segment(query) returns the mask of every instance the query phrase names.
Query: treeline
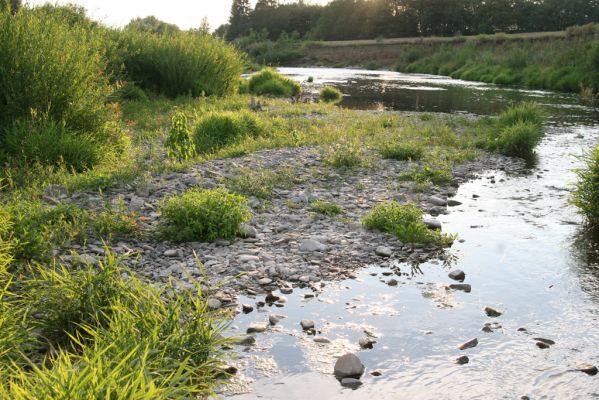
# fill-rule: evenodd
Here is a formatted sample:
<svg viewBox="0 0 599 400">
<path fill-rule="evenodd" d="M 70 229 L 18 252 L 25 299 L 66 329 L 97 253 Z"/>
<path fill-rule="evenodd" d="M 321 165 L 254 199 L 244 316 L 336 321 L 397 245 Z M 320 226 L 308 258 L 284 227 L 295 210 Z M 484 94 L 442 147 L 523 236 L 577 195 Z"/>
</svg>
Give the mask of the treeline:
<svg viewBox="0 0 599 400">
<path fill-rule="evenodd" d="M 297 34 L 302 38 L 313 40 L 341 40 L 372 39 L 382 37 L 404 37 L 490 34 L 500 32 L 506 33 L 563 30 L 570 26 L 599 21 L 599 0 L 370 0 L 334 0 L 324 6 L 314 5 L 301 1 L 285 5 L 276 0 L 259 0 L 253 9 L 249 0 L 234 0 L 229 23 L 218 28 L 217 33 L 230 41 L 253 32 L 266 32 L 271 40 L 275 40 L 284 32 Z"/>
</svg>

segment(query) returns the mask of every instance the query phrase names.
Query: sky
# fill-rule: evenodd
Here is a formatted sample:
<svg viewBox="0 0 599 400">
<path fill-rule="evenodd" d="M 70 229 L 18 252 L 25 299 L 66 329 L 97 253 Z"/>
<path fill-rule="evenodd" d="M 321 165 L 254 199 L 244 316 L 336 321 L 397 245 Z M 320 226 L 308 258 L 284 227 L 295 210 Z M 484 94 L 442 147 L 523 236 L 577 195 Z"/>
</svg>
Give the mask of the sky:
<svg viewBox="0 0 599 400">
<path fill-rule="evenodd" d="M 200 26 L 203 17 L 207 17 L 212 30 L 227 22 L 229 16 L 232 0 L 53 0 L 49 3 L 65 4 L 72 3 L 85 7 L 90 17 L 110 26 L 121 27 L 125 25 L 133 18 L 152 15 L 163 21 L 176 24 L 183 29 L 196 28 Z M 31 5 L 39 5 L 48 2 L 48 0 L 30 0 L 25 2 Z M 326 4 L 330 0 L 311 0 L 310 3 L 317 4 Z"/>
</svg>

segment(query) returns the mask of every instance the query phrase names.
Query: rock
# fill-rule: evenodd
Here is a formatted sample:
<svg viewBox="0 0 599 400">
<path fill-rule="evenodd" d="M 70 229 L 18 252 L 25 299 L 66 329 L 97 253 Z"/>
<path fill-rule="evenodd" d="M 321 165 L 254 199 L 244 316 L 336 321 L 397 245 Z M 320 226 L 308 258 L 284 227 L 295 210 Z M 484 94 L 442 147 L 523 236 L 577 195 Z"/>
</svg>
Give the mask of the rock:
<svg viewBox="0 0 599 400">
<path fill-rule="evenodd" d="M 345 387 L 354 388 L 356 388 L 362 385 L 362 383 L 359 379 L 351 378 L 345 378 L 341 379 L 341 385 Z"/>
<path fill-rule="evenodd" d="M 314 342 L 324 344 L 328 344 L 332 342 L 328 339 L 329 338 L 324 337 L 315 337 L 313 340 Z"/>
<path fill-rule="evenodd" d="M 179 251 L 176 249 L 168 249 L 162 254 L 166 257 L 178 257 L 179 255 Z"/>
<path fill-rule="evenodd" d="M 286 318 L 284 315 L 276 314 L 270 314 L 269 317 L 269 321 L 270 325 L 275 325 L 283 319 Z"/>
<path fill-rule="evenodd" d="M 280 292 L 284 294 L 289 294 L 293 293 L 293 288 L 287 287 L 285 287 L 280 289 Z"/>
<path fill-rule="evenodd" d="M 485 325 L 481 330 L 486 333 L 491 333 L 494 331 L 487 325 Z"/>
<path fill-rule="evenodd" d="M 253 323 L 249 325 L 246 331 L 246 333 L 250 334 L 251 333 L 261 333 L 267 330 L 267 325 L 263 323 Z"/>
<path fill-rule="evenodd" d="M 487 316 L 492 317 L 498 317 L 502 315 L 502 312 L 495 309 L 491 307 L 488 306 L 484 308 L 484 310 Z"/>
<path fill-rule="evenodd" d="M 215 298 L 210 298 L 207 300 L 207 304 L 210 309 L 217 309 L 221 307 L 222 305 L 221 301 L 219 299 Z"/>
<path fill-rule="evenodd" d="M 461 270 L 457 269 L 452 271 L 448 274 L 448 276 L 449 278 L 457 281 L 463 282 L 465 279 L 465 273 Z"/>
<path fill-rule="evenodd" d="M 241 263 L 258 262 L 260 261 L 260 258 L 258 256 L 246 254 L 241 254 L 238 259 Z"/>
<path fill-rule="evenodd" d="M 308 293 L 304 294 L 304 299 L 311 299 L 315 297 L 314 293 Z"/>
<path fill-rule="evenodd" d="M 365 367 L 357 356 L 353 354 L 349 353 L 339 358 L 336 362 L 334 368 L 334 373 L 339 379 L 348 378 L 354 378 L 359 379 L 362 375 L 364 371 Z"/>
<path fill-rule="evenodd" d="M 465 355 L 464 355 L 455 359 L 455 363 L 459 365 L 463 365 L 469 363 L 469 357 Z"/>
<path fill-rule="evenodd" d="M 242 224 L 240 227 L 239 231 L 239 235 L 243 238 L 256 238 L 257 236 L 257 230 L 253 227 L 247 224 Z"/>
<path fill-rule="evenodd" d="M 306 331 L 312 329 L 314 329 L 315 325 L 315 324 L 314 320 L 303 320 L 300 322 L 300 326 L 301 324 L 303 330 Z"/>
<path fill-rule="evenodd" d="M 576 369 L 581 372 L 583 372 L 587 374 L 592 376 L 597 375 L 598 371 L 598 368 L 588 363 L 579 363 L 576 365 Z"/>
<path fill-rule="evenodd" d="M 145 203 L 144 199 L 140 197 L 134 196 L 132 196 L 129 203 L 129 209 L 132 211 L 136 211 L 138 212 L 143 210 Z"/>
<path fill-rule="evenodd" d="M 259 284 L 265 286 L 263 285 L 268 285 L 272 283 L 273 282 L 272 279 L 268 278 L 261 278 L 263 279 L 259 279 L 258 282 Z"/>
<path fill-rule="evenodd" d="M 316 240 L 312 239 L 305 239 L 300 242 L 300 250 L 306 252 L 320 252 L 325 251 L 327 250 L 327 246 L 320 242 Z"/>
<path fill-rule="evenodd" d="M 275 295 L 271 293 L 268 293 L 265 297 L 265 302 L 268 303 L 274 303 L 280 300 L 280 297 Z"/>
<path fill-rule="evenodd" d="M 447 200 L 445 200 L 441 198 L 435 196 L 431 196 L 429 199 L 430 203 L 431 203 L 436 206 L 445 206 L 448 204 Z"/>
<path fill-rule="evenodd" d="M 375 253 L 377 255 L 383 257 L 387 257 L 385 258 L 391 257 L 392 253 L 392 250 L 388 247 L 384 246 L 380 246 L 376 248 Z"/>
<path fill-rule="evenodd" d="M 253 311 L 254 310 L 253 306 L 252 306 L 248 304 L 242 304 L 242 312 L 246 314 L 247 314 Z"/>
<path fill-rule="evenodd" d="M 79 254 L 81 255 L 76 255 L 72 257 L 73 262 L 86 265 L 97 265 L 99 264 L 99 260 L 95 257 L 91 255 L 87 254 Z"/>
<path fill-rule="evenodd" d="M 533 340 L 543 343 L 549 346 L 555 344 L 555 341 L 548 339 L 537 337 L 539 338 L 533 338 Z"/>
<path fill-rule="evenodd" d="M 456 200 L 451 199 L 447 201 L 447 205 L 450 207 L 454 207 L 457 206 L 462 205 L 462 203 Z"/>
<path fill-rule="evenodd" d="M 477 338 L 473 338 L 475 339 L 472 339 L 459 345 L 458 344 L 458 349 L 463 350 L 476 347 L 478 345 L 478 341 Z"/>
<path fill-rule="evenodd" d="M 236 341 L 235 342 L 236 345 L 247 346 L 252 345 L 254 344 L 256 340 L 254 336 L 250 335 L 246 335 L 241 337 Z"/>
<path fill-rule="evenodd" d="M 234 367 L 236 366 L 227 365 L 223 367 L 223 372 L 229 375 L 236 375 L 238 371 L 238 368 Z"/>
<path fill-rule="evenodd" d="M 423 222 L 429 229 L 434 230 L 440 230 L 442 229 L 442 225 L 441 222 L 435 219 L 434 219 L 427 218 L 423 219 Z"/>
<path fill-rule="evenodd" d="M 359 340 L 359 344 L 362 349 L 372 349 L 374 344 L 376 343 L 376 341 L 368 337 L 364 337 Z"/>
<path fill-rule="evenodd" d="M 398 285 L 398 281 L 394 279 L 391 279 L 386 283 L 390 286 L 396 286 Z"/>
<path fill-rule="evenodd" d="M 382 373 L 379 371 L 373 371 L 369 373 L 371 374 L 370 375 L 377 377 L 382 376 Z"/>
<path fill-rule="evenodd" d="M 541 349 L 546 349 L 550 347 L 551 346 L 543 342 L 536 342 L 536 346 Z"/>
<path fill-rule="evenodd" d="M 463 291 L 467 293 L 471 292 L 471 288 L 472 289 L 470 284 L 452 284 L 448 286 L 450 289 L 455 290 Z"/>
</svg>

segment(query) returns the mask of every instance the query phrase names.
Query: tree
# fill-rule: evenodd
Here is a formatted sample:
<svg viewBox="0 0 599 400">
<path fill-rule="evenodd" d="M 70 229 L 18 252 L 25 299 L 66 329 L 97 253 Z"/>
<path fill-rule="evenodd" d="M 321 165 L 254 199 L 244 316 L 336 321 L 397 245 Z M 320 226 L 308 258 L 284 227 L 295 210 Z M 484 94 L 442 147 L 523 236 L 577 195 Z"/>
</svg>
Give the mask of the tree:
<svg viewBox="0 0 599 400">
<path fill-rule="evenodd" d="M 258 0 L 257 2 L 254 10 L 266 9 L 271 8 L 275 8 L 279 6 L 279 4 L 278 0 Z"/>
<path fill-rule="evenodd" d="M 249 0 L 233 0 L 229 22 L 230 27 L 227 33 L 227 40 L 233 40 L 238 37 L 244 35 L 248 33 L 250 28 L 249 19 L 251 9 Z"/>
<path fill-rule="evenodd" d="M 0 11 L 6 11 L 4 10 L 10 11 L 13 15 L 15 14 L 21 9 L 22 5 L 22 0 L 0 0 Z"/>
</svg>

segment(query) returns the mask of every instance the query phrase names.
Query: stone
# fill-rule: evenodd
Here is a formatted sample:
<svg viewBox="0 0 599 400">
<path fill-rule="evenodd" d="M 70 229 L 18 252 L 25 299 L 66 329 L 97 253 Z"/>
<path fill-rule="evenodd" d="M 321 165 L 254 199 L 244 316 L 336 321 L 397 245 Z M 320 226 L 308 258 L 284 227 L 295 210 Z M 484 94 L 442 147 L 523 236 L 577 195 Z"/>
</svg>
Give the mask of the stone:
<svg viewBox="0 0 599 400">
<path fill-rule="evenodd" d="M 272 279 L 268 278 L 261 278 L 263 279 L 259 279 L 258 282 L 261 285 L 268 285 L 272 283 L 273 282 Z"/>
<path fill-rule="evenodd" d="M 576 365 L 576 369 L 581 372 L 583 372 L 587 374 L 592 376 L 597 375 L 598 371 L 597 367 L 588 363 L 579 363 Z"/>
<path fill-rule="evenodd" d="M 280 289 L 280 292 L 284 294 L 289 294 L 293 293 L 293 288 L 287 287 L 285 287 Z"/>
<path fill-rule="evenodd" d="M 550 347 L 551 346 L 543 342 L 536 342 L 536 346 L 541 349 L 546 349 Z"/>
<path fill-rule="evenodd" d="M 364 372 L 365 367 L 357 356 L 351 353 L 349 353 L 340 357 L 336 362 L 334 368 L 334 373 L 339 379 L 348 378 L 354 378 L 359 379 Z"/>
<path fill-rule="evenodd" d="M 362 349 L 372 349 L 374 344 L 376 343 L 376 341 L 368 337 L 364 337 L 359 340 L 359 344 Z"/>
<path fill-rule="evenodd" d="M 254 309 L 252 305 L 246 304 L 242 304 L 242 312 L 246 314 L 247 314 L 253 311 Z"/>
<path fill-rule="evenodd" d="M 431 203 L 436 206 L 446 206 L 448 201 L 441 198 L 435 196 L 431 196 L 429 199 L 430 203 Z"/>
<path fill-rule="evenodd" d="M 224 366 L 223 371 L 224 372 L 229 375 L 236 375 L 238 371 L 238 368 L 234 366 L 229 365 L 225 365 L 227 366 Z"/>
<path fill-rule="evenodd" d="M 271 293 L 268 293 L 265 297 L 265 302 L 268 303 L 274 303 L 280 300 L 280 297 L 275 295 Z"/>
<path fill-rule="evenodd" d="M 376 248 L 375 253 L 377 255 L 381 257 L 387 257 L 385 258 L 391 257 L 392 253 L 392 250 L 388 247 L 384 246 L 380 246 Z"/>
<path fill-rule="evenodd" d="M 312 329 L 314 329 L 315 325 L 315 324 L 314 320 L 303 320 L 300 322 L 300 326 L 301 324 L 303 330 L 306 331 Z"/>
<path fill-rule="evenodd" d="M 176 249 L 168 249 L 162 254 L 166 257 L 178 257 L 179 255 L 179 251 Z"/>
<path fill-rule="evenodd" d="M 210 298 L 207 300 L 207 304 L 210 309 L 217 309 L 221 307 L 222 306 L 222 302 L 219 299 L 215 298 Z"/>
<path fill-rule="evenodd" d="M 544 343 L 545 344 L 549 346 L 554 345 L 555 343 L 555 341 L 548 339 L 537 337 L 538 338 L 533 338 L 533 340 Z"/>
<path fill-rule="evenodd" d="M 327 246 L 320 242 L 316 240 L 312 239 L 305 239 L 300 242 L 300 250 L 306 252 L 320 252 L 325 251 L 327 250 Z"/>
<path fill-rule="evenodd" d="M 382 376 L 382 373 L 379 371 L 375 371 L 377 370 L 370 372 L 370 375 L 377 377 Z"/>
<path fill-rule="evenodd" d="M 449 278 L 457 281 L 462 282 L 464 281 L 466 276 L 465 275 L 464 271 L 457 269 L 452 271 L 448 274 L 448 276 Z"/>
<path fill-rule="evenodd" d="M 57 199 L 58 198 L 64 198 L 68 196 L 68 189 L 65 187 L 61 185 L 49 185 L 44 188 L 44 196 L 45 196 Z"/>
<path fill-rule="evenodd" d="M 457 349 L 463 350 L 476 347 L 478 345 L 478 341 L 477 338 L 475 338 L 456 346 L 459 348 Z"/>
<path fill-rule="evenodd" d="M 132 196 L 129 203 L 129 209 L 132 211 L 136 211 L 138 212 L 143 210 L 145 203 L 144 199 L 140 197 L 134 196 Z"/>
<path fill-rule="evenodd" d="M 469 363 L 469 357 L 465 355 L 464 355 L 455 359 L 455 363 L 459 365 L 463 365 Z"/>
<path fill-rule="evenodd" d="M 463 291 L 467 293 L 471 292 L 472 289 L 470 284 L 453 284 L 449 285 L 449 289 Z"/>
<path fill-rule="evenodd" d="M 246 254 L 243 254 L 238 257 L 239 261 L 243 263 L 255 262 L 259 262 L 260 260 L 260 258 L 258 256 Z"/>
<path fill-rule="evenodd" d="M 396 286 L 398 285 L 398 281 L 395 279 L 390 279 L 387 283 L 387 285 L 392 286 Z"/>
<path fill-rule="evenodd" d="M 461 202 L 456 200 L 451 199 L 447 201 L 447 205 L 450 207 L 455 207 L 463 204 Z"/>
<path fill-rule="evenodd" d="M 286 318 L 284 315 L 276 314 L 270 314 L 269 317 L 269 321 L 270 325 L 275 325 L 283 319 Z"/>
<path fill-rule="evenodd" d="M 502 315 L 502 312 L 495 309 L 491 307 L 488 306 L 484 308 L 484 310 L 487 316 L 494 318 L 494 317 L 498 317 Z"/>
<path fill-rule="evenodd" d="M 254 336 L 250 335 L 246 335 L 238 338 L 235 342 L 236 345 L 247 346 L 253 345 L 254 344 L 256 340 Z"/>
<path fill-rule="evenodd" d="M 328 344 L 332 342 L 328 339 L 329 338 L 324 337 L 315 337 L 313 340 L 314 342 L 324 344 Z"/>
<path fill-rule="evenodd" d="M 427 218 L 423 219 L 423 222 L 429 229 L 434 230 L 440 230 L 442 229 L 442 225 L 441 222 L 435 219 L 434 219 Z"/>
<path fill-rule="evenodd" d="M 354 388 L 356 388 L 362 385 L 362 383 L 359 379 L 351 378 L 345 378 L 341 379 L 341 385 L 345 387 Z"/>
<path fill-rule="evenodd" d="M 261 333 L 267 330 L 267 325 L 263 323 L 253 323 L 249 325 L 246 331 L 246 333 L 250 334 L 251 333 Z"/>
<path fill-rule="evenodd" d="M 239 235 L 243 238 L 256 238 L 257 236 L 257 231 L 254 227 L 247 224 L 242 224 L 240 227 L 239 231 Z"/>
</svg>

